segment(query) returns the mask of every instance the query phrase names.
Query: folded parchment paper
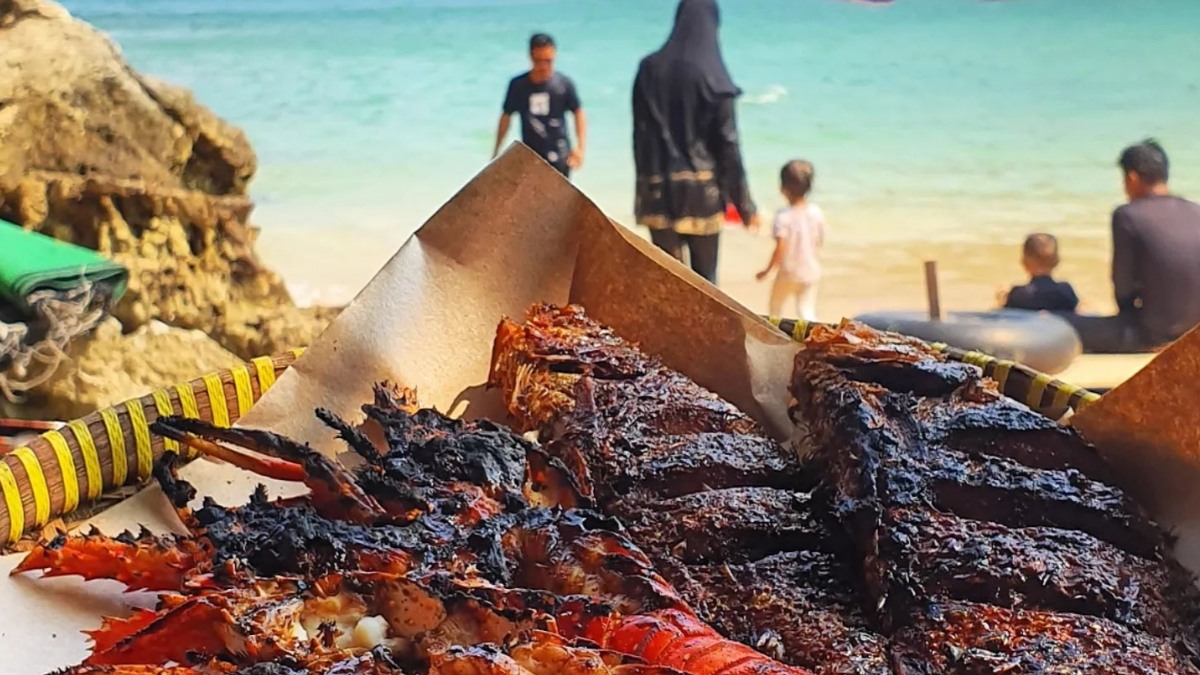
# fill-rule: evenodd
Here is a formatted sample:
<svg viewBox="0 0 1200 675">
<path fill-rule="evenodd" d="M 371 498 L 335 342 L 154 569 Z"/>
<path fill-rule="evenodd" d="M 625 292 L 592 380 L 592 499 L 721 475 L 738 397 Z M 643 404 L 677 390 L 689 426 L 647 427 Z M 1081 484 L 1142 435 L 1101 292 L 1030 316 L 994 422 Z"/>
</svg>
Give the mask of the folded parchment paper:
<svg viewBox="0 0 1200 675">
<path fill-rule="evenodd" d="M 1158 522 L 1177 536 L 1176 555 L 1192 571 L 1200 571 L 1200 329 L 1194 329 L 1165 350 L 1134 376 L 1073 417 L 1071 422 L 1086 438 L 1097 446 L 1108 461 L 1117 467 L 1127 489 L 1153 513 Z"/>
<path fill-rule="evenodd" d="M 331 454 L 343 449 L 312 411 L 320 406 L 357 421 L 376 381 L 387 380 L 417 387 L 421 402 L 455 414 L 504 418 L 498 392 L 484 390 L 494 332 L 501 316 L 521 317 L 529 304 L 579 302 L 593 315 L 760 420 L 783 439 L 790 435 L 786 387 L 796 347 L 784 336 L 664 254 L 610 220 L 566 180 L 525 147 L 516 144 L 482 172 L 419 229 L 340 316 L 239 424 L 291 435 Z M 0 672 L 13 675 L 35 675 L 79 662 L 86 654 L 86 639 L 79 631 L 98 627 L 101 613 L 120 614 L 130 598 L 114 593 L 114 584 L 82 584 L 75 580 L 0 579 L 0 644 L 6 648 Z M 179 527 L 156 488 L 151 488 L 103 513 L 94 523 L 110 534 L 145 523 L 159 532 Z M 199 491 L 227 504 L 241 503 L 260 479 L 222 464 L 198 460 L 183 470 Z M 0 574 L 7 574 L 20 556 L 0 558 Z M 296 493 L 296 487 L 272 485 L 275 493 Z"/>
</svg>

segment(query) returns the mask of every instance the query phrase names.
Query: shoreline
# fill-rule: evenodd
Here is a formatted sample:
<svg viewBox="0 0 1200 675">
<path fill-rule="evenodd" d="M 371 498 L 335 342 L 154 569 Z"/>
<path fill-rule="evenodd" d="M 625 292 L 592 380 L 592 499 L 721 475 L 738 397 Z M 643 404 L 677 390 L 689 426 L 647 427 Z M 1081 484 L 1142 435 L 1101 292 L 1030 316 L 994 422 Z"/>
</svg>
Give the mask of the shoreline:
<svg viewBox="0 0 1200 675">
<path fill-rule="evenodd" d="M 829 247 L 823 262 L 824 278 L 818 299 L 817 318 L 828 323 L 878 309 L 923 310 L 926 302 L 922 253 L 931 253 L 939 262 L 941 303 L 944 311 L 986 310 L 994 308 L 996 290 L 1025 281 L 1017 264 L 1019 244 L 965 245 L 945 242 L 901 245 L 836 243 Z M 276 228 L 264 229 L 257 246 L 264 261 L 282 275 L 297 304 L 346 305 L 406 241 L 409 229 L 363 228 L 331 234 L 318 228 Z M 756 236 L 738 228 L 723 232 L 719 273 L 720 289 L 755 313 L 766 314 L 770 281 L 757 282 L 753 276 L 767 261 L 774 244 L 765 226 Z M 1081 311 L 1089 314 L 1115 312 L 1108 275 L 1109 247 L 1106 226 L 1093 237 L 1064 235 L 1059 240 L 1078 253 L 1065 260 L 1058 277 L 1070 281 L 1082 298 Z M 1076 385 L 1091 388 L 1110 388 L 1127 379 L 1149 362 L 1151 354 L 1081 356 L 1058 378 Z M 878 270 L 873 277 L 861 271 L 873 267 Z M 634 231 L 647 240 L 645 227 Z"/>
<path fill-rule="evenodd" d="M 925 303 L 923 260 L 938 260 L 941 301 L 945 311 L 994 309 L 996 292 L 1024 280 L 1018 262 L 1020 242 L 1032 229 L 1011 229 L 1012 235 L 980 232 L 972 244 L 967 236 L 921 241 L 912 229 L 894 241 L 860 241 L 852 227 L 840 228 L 831 216 L 831 234 L 822 257 L 824 275 L 818 302 L 818 318 L 829 321 L 881 309 L 924 309 Z M 378 225 L 326 227 L 263 225 L 257 246 L 264 263 L 281 274 L 299 305 L 339 305 L 349 302 L 405 242 L 416 226 L 386 228 Z M 1100 314 L 1115 311 L 1108 275 L 1110 248 L 1106 219 L 1092 228 L 1050 229 L 1060 240 L 1065 258 L 1055 277 L 1073 283 L 1082 300 L 1081 312 Z M 753 311 L 766 314 L 769 281 L 757 282 L 754 274 L 766 264 L 773 245 L 768 222 L 755 234 L 729 227 L 723 232 L 718 277 L 720 289 Z M 645 228 L 630 228 L 641 237 L 649 238 Z"/>
</svg>

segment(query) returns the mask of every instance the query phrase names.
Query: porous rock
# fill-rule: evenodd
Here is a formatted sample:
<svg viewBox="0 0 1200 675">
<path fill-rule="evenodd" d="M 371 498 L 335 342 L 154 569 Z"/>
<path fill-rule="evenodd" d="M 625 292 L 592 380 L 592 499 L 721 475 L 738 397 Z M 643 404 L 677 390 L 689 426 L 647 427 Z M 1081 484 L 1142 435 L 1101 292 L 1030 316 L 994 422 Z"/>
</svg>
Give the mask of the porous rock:
<svg viewBox="0 0 1200 675">
<path fill-rule="evenodd" d="M 0 217 L 29 229 L 96 250 L 129 267 L 129 289 L 113 312 L 126 334 L 157 320 L 178 328 L 199 330 L 239 357 L 247 358 L 307 345 L 333 316 L 330 310 L 301 310 L 294 305 L 278 275 L 262 265 L 254 249 L 256 230 L 249 224 L 253 205 L 246 192 L 256 168 L 255 154 L 244 134 L 195 101 L 187 90 L 133 72 L 109 38 L 49 0 L 0 0 Z M 184 379 L 201 374 L 189 371 Z"/>
</svg>

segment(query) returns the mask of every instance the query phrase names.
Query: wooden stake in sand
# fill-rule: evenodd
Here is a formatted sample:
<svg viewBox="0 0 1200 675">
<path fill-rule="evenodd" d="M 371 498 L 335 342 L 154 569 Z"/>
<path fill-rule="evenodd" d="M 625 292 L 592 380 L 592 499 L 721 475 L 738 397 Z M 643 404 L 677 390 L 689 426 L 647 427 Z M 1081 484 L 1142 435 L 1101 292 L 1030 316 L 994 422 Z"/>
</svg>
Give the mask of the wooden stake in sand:
<svg viewBox="0 0 1200 675">
<path fill-rule="evenodd" d="M 937 274 L 937 265 L 936 261 L 927 261 L 924 263 L 926 287 L 929 311 L 929 319 L 936 321 L 940 321 L 942 317 L 940 303 Z"/>
</svg>

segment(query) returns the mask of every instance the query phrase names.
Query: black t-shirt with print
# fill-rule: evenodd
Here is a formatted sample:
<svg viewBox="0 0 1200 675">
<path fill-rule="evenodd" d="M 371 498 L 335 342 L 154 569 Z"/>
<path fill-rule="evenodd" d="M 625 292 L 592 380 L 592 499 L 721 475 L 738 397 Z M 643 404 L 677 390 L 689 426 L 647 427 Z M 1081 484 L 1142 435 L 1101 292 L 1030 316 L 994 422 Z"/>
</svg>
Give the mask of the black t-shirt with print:
<svg viewBox="0 0 1200 675">
<path fill-rule="evenodd" d="M 564 166 L 571 151 L 566 125 L 566 112 L 575 112 L 581 107 L 573 81 L 557 72 L 547 82 L 535 84 L 527 73 L 510 80 L 503 110 L 508 114 L 519 113 L 521 118 L 522 141 L 549 162 L 557 166 Z"/>
</svg>

